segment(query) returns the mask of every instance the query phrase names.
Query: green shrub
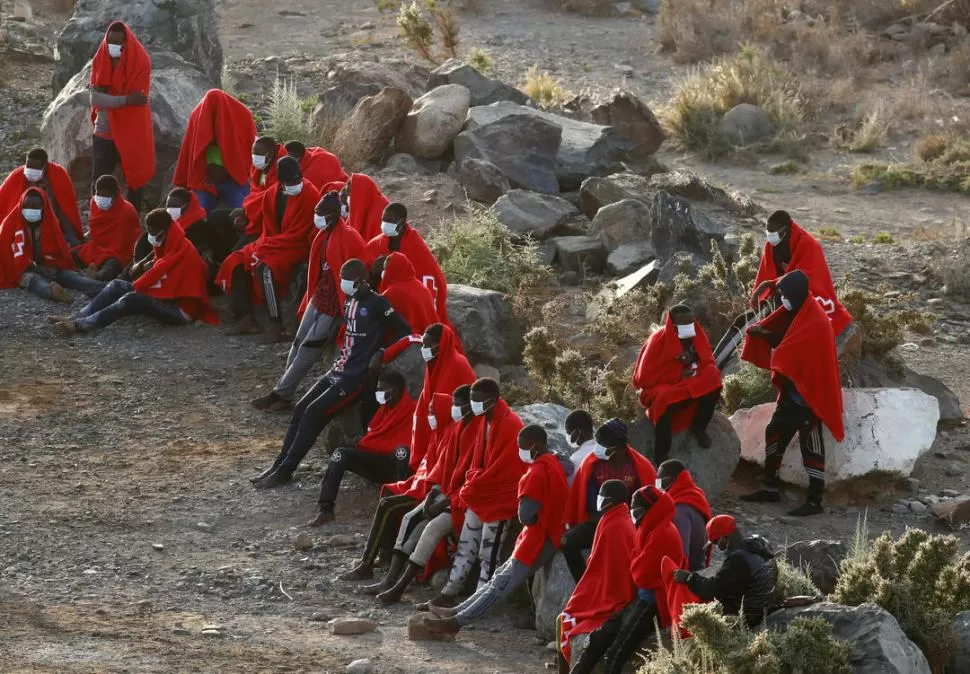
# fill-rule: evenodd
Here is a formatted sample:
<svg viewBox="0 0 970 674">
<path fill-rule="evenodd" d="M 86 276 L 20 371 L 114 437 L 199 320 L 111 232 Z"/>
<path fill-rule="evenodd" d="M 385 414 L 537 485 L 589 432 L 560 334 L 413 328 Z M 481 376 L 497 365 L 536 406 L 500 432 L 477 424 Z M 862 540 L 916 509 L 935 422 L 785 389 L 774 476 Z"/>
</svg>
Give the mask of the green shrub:
<svg viewBox="0 0 970 674">
<path fill-rule="evenodd" d="M 909 324 L 917 322 L 913 312 L 895 310 L 888 306 L 884 297 L 852 287 L 840 287 L 837 293 L 842 304 L 852 316 L 862 334 L 861 353 L 862 357 L 876 360 L 888 365 L 891 372 L 901 375 L 903 364 L 895 350 L 902 340 L 904 328 Z"/>
<path fill-rule="evenodd" d="M 472 67 L 478 72 L 483 75 L 487 75 L 492 69 L 494 65 L 494 59 L 488 51 L 480 48 L 473 48 L 468 51 L 465 59 L 466 63 Z"/>
<path fill-rule="evenodd" d="M 401 36 L 409 47 L 420 57 L 434 64 L 440 64 L 442 60 L 456 57 L 459 43 L 460 23 L 453 9 L 451 0 L 414 0 L 410 4 L 401 3 L 398 11 L 397 24 Z M 435 55 L 435 40 L 436 32 L 441 49 L 442 56 Z M 378 0 L 384 4 L 384 9 L 389 10 L 393 8 L 393 4 L 383 0 Z"/>
<path fill-rule="evenodd" d="M 922 139 L 917 143 L 914 160 L 900 163 L 869 162 L 860 164 L 851 169 L 850 178 L 853 186 L 860 187 L 875 181 L 880 181 L 884 189 L 895 189 L 903 187 L 925 187 L 931 189 L 970 193 L 970 142 L 964 138 L 945 136 L 934 136 Z"/>
<path fill-rule="evenodd" d="M 723 378 L 722 396 L 724 412 L 729 415 L 740 409 L 748 408 L 775 400 L 777 396 L 777 392 L 770 379 L 770 372 L 747 362 L 742 361 L 738 371 L 728 375 Z"/>
<path fill-rule="evenodd" d="M 873 243 L 878 244 L 894 244 L 895 240 L 892 234 L 886 231 L 881 231 L 876 233 L 873 237 Z"/>
<path fill-rule="evenodd" d="M 312 112 L 312 104 L 298 95 L 293 79 L 282 78 L 278 72 L 272 89 L 270 102 L 266 117 L 267 132 L 282 143 L 292 140 L 297 140 L 309 146 L 316 145 L 318 137 L 314 127 Z"/>
</svg>

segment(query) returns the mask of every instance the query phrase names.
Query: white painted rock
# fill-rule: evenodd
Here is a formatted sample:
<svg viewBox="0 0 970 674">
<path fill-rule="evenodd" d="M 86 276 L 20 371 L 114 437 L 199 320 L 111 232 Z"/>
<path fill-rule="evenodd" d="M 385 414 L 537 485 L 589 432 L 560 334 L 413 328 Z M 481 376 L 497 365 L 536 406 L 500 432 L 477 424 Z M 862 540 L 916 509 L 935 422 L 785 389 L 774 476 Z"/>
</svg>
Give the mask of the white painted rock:
<svg viewBox="0 0 970 674">
<path fill-rule="evenodd" d="M 932 447 L 940 414 L 937 399 L 916 389 L 876 388 L 863 389 L 843 389 L 845 436 L 844 442 L 837 443 L 826 428 L 824 432 L 827 484 L 833 484 L 875 472 L 886 472 L 906 477 L 910 475 L 918 458 Z M 735 412 L 730 420 L 741 441 L 743 459 L 764 465 L 764 430 L 775 408 L 774 402 Z M 809 481 L 802 465 L 796 434 L 786 454 L 781 471 L 782 481 L 807 487 Z"/>
</svg>

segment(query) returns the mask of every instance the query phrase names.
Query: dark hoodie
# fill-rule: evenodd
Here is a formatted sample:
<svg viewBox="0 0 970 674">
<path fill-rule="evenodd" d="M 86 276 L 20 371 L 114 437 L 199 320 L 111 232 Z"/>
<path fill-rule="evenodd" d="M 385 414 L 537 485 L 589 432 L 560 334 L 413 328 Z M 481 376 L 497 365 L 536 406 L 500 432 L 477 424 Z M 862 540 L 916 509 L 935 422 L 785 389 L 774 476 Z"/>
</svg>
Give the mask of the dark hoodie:
<svg viewBox="0 0 970 674">
<path fill-rule="evenodd" d="M 754 627 L 762 622 L 766 610 L 770 608 L 777 575 L 776 567 L 773 559 L 774 555 L 765 539 L 755 535 L 744 539 L 740 547 L 728 555 L 718 572 L 709 579 L 692 572 L 687 581 L 688 588 L 703 601 L 717 600 L 722 604 L 725 615 L 738 615 L 743 608 L 745 618 L 749 627 Z"/>
</svg>

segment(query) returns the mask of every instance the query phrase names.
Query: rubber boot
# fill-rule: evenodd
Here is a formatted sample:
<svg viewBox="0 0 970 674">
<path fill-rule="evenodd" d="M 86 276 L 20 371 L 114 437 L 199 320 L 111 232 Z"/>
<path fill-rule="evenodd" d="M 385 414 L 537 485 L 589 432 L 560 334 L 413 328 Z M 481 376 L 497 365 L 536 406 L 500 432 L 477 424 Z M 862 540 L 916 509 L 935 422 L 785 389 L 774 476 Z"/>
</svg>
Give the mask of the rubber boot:
<svg viewBox="0 0 970 674">
<path fill-rule="evenodd" d="M 397 582 L 388 590 L 377 595 L 378 600 L 383 604 L 388 605 L 399 602 L 405 591 L 410 584 L 423 568 L 424 566 L 408 561 L 407 565 Z"/>
<path fill-rule="evenodd" d="M 400 551 L 395 550 L 391 562 L 385 575 L 378 583 L 362 586 L 358 588 L 362 593 L 372 595 L 377 595 L 387 591 L 393 587 L 408 561 L 407 555 Z"/>
</svg>

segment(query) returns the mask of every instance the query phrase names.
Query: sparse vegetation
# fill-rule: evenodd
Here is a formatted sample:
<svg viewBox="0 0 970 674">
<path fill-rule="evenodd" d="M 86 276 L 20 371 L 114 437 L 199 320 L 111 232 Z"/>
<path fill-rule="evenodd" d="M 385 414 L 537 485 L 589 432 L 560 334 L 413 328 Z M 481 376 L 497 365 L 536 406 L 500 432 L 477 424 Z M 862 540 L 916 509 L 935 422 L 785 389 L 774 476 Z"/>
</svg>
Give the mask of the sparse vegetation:
<svg viewBox="0 0 970 674">
<path fill-rule="evenodd" d="M 837 228 L 831 227 L 820 227 L 817 234 L 820 240 L 834 242 L 839 242 L 843 240 L 842 233 Z"/>
<path fill-rule="evenodd" d="M 519 87 L 523 92 L 542 107 L 547 108 L 556 107 L 566 101 L 573 94 L 566 90 L 559 79 L 554 77 L 545 71 L 540 71 L 538 65 L 534 65 L 526 73 Z"/>
<path fill-rule="evenodd" d="M 942 280 L 945 285 L 946 295 L 956 297 L 965 297 L 970 295 L 970 243 L 962 239 L 953 250 L 940 251 L 939 255 L 934 256 L 930 268 L 934 276 Z"/>
<path fill-rule="evenodd" d="M 885 104 L 880 103 L 868 109 L 863 114 L 857 125 L 851 127 L 846 125 L 839 125 L 829 140 L 834 147 L 856 153 L 864 153 L 871 152 L 885 145 L 892 125 L 892 118 Z"/>
<path fill-rule="evenodd" d="M 954 136 L 933 135 L 922 138 L 917 142 L 915 150 L 916 157 L 913 161 L 901 163 L 862 163 L 852 168 L 851 179 L 854 186 L 860 187 L 878 180 L 886 190 L 904 187 L 921 187 L 970 193 L 970 141 Z"/>
<path fill-rule="evenodd" d="M 804 170 L 802 163 L 794 159 L 790 159 L 770 167 L 769 173 L 775 175 L 788 175 L 800 173 Z"/>
<path fill-rule="evenodd" d="M 723 378 L 722 401 L 724 412 L 729 415 L 740 409 L 748 408 L 775 400 L 777 392 L 771 381 L 769 372 L 750 363 L 742 361 L 737 372 L 728 375 Z"/>
<path fill-rule="evenodd" d="M 894 244 L 895 240 L 893 236 L 890 232 L 885 231 L 881 231 L 876 233 L 873 237 L 873 243 L 878 244 Z"/>
<path fill-rule="evenodd" d="M 855 244 L 864 244 L 866 241 L 864 236 L 860 235 L 853 235 L 849 240 L 850 243 Z"/>
<path fill-rule="evenodd" d="M 494 60 L 491 54 L 486 50 L 479 48 L 471 48 L 466 56 L 465 61 L 482 75 L 487 75 L 492 69 L 494 65 Z"/>
<path fill-rule="evenodd" d="M 266 116 L 267 131 L 281 142 L 297 140 L 309 145 L 318 145 L 318 134 L 313 121 L 312 109 L 313 99 L 303 99 L 298 95 L 294 80 L 283 78 L 277 73 L 271 94 L 270 104 Z"/>
<path fill-rule="evenodd" d="M 397 24 L 402 37 L 410 48 L 420 57 L 436 65 L 441 63 L 444 59 L 457 57 L 460 38 L 460 23 L 457 15 L 452 6 L 452 0 L 414 0 L 410 3 L 401 3 L 398 11 Z M 394 6 L 385 0 L 379 0 L 387 10 Z M 440 55 L 435 52 L 435 42 L 436 34 L 440 48 Z"/>
</svg>

